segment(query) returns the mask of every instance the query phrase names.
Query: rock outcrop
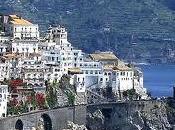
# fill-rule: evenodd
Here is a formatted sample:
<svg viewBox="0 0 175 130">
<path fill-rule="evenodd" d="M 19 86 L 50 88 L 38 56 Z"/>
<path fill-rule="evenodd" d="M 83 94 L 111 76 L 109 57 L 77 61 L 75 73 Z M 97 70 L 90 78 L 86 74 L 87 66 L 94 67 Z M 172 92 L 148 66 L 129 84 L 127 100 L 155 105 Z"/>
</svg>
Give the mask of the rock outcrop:
<svg viewBox="0 0 175 130">
<path fill-rule="evenodd" d="M 87 130 L 87 128 L 83 125 L 74 124 L 73 122 L 68 121 L 67 127 L 69 128 L 65 129 L 62 130 Z"/>
<path fill-rule="evenodd" d="M 87 116 L 87 127 L 91 130 L 140 130 L 169 130 L 173 127 L 172 126 L 169 122 L 169 120 L 167 114 L 166 103 L 162 102 L 153 102 L 149 101 L 151 102 L 145 102 L 129 103 L 125 103 L 119 104 L 115 106 L 101 108 L 99 107 L 95 110 L 94 111 L 91 107 L 90 109 Z"/>
</svg>

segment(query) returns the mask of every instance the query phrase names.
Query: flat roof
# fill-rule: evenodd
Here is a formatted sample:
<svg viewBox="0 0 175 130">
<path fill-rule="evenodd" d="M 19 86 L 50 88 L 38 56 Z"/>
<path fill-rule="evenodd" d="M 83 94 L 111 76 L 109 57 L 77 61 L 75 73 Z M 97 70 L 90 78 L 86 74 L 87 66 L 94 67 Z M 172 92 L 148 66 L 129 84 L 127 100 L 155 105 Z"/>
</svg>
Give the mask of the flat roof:
<svg viewBox="0 0 175 130">
<path fill-rule="evenodd" d="M 69 68 L 68 70 L 68 73 L 73 74 L 82 74 L 83 73 L 81 69 L 79 68 L 75 68 L 77 67 L 73 68 Z"/>
<path fill-rule="evenodd" d="M 34 25 L 32 23 L 22 18 L 17 16 L 18 15 L 9 15 L 11 19 L 10 23 L 11 23 L 15 25 Z"/>
<path fill-rule="evenodd" d="M 104 65 L 104 70 L 111 70 L 118 71 L 116 70 L 123 71 L 132 71 L 133 69 L 125 65 L 114 65 L 106 64 L 108 65 Z"/>
<path fill-rule="evenodd" d="M 120 65 L 118 66 L 113 67 L 113 70 L 126 71 L 132 71 L 133 69 L 125 65 L 123 66 Z"/>
<path fill-rule="evenodd" d="M 90 57 L 94 60 L 100 61 L 111 60 L 118 60 L 118 58 L 113 54 L 115 53 L 109 52 L 98 52 L 100 53 L 96 53 L 90 54 Z"/>
</svg>

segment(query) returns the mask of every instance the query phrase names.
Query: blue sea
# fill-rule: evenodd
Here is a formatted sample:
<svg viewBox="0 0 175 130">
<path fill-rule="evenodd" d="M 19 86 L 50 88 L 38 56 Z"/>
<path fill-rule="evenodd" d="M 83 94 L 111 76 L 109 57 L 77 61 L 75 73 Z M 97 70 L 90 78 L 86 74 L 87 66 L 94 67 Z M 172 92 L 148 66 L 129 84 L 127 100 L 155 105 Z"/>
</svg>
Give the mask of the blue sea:
<svg viewBox="0 0 175 130">
<path fill-rule="evenodd" d="M 150 91 L 152 96 L 156 97 L 160 97 L 165 96 L 165 97 L 172 96 L 173 94 L 173 85 L 175 85 L 175 65 L 159 64 L 161 65 L 143 65 L 139 66 L 142 70 L 144 74 L 144 86 L 148 89 L 146 90 Z"/>
</svg>

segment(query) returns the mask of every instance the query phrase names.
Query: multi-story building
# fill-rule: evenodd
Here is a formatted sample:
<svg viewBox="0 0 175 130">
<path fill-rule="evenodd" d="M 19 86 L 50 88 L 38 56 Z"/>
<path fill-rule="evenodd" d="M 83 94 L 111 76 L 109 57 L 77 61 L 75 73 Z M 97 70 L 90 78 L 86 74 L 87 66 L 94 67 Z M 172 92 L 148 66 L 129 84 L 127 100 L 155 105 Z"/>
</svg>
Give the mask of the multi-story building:
<svg viewBox="0 0 175 130">
<path fill-rule="evenodd" d="M 39 38 L 39 33 L 35 32 L 29 30 L 29 35 L 28 32 L 28 27 L 26 30 L 26 34 L 22 32 L 24 32 L 25 25 L 30 28 L 33 25 L 29 23 L 23 19 L 16 16 L 11 16 L 11 24 L 13 28 L 11 30 L 15 39 L 11 40 L 10 46 L 12 54 L 5 55 L 7 61 L 0 67 L 6 66 L 10 67 L 7 72 L 9 76 L 5 77 L 6 70 L 1 74 L 1 78 L 10 78 L 11 76 L 15 78 L 20 78 L 29 85 L 34 87 L 39 86 L 44 86 L 45 81 L 59 81 L 63 75 L 71 75 L 71 84 L 75 84 L 77 92 L 86 92 L 86 90 L 92 90 L 111 88 L 112 92 L 117 95 L 127 90 L 132 89 L 137 89 L 136 92 L 141 93 L 146 93 L 146 91 L 143 87 L 143 76 L 138 72 L 136 76 L 136 70 L 126 65 L 121 61 L 111 52 L 98 52 L 93 54 L 87 55 L 80 50 L 73 47 L 67 38 L 67 32 L 65 28 L 60 26 L 56 27 L 50 27 L 44 41 L 32 38 L 37 34 Z M 26 23 L 19 26 L 23 26 L 23 31 L 20 29 L 20 34 L 15 31 L 16 23 L 22 23 Z M 29 27 L 27 24 L 31 25 Z M 27 37 L 30 35 L 32 37 Z M 2 52 L 3 54 L 6 52 Z M 22 29 L 22 27 L 19 28 Z"/>
<path fill-rule="evenodd" d="M 9 50 L 9 45 L 8 44 L 0 43 L 0 56 L 2 56 L 8 52 Z"/>
<path fill-rule="evenodd" d="M 10 37 L 6 36 L 2 34 L 0 34 L 0 43 L 10 42 L 8 41 L 10 41 Z"/>
<path fill-rule="evenodd" d="M 12 53 L 24 54 L 22 55 L 25 57 L 26 57 L 31 53 L 38 53 L 38 40 L 15 40 L 13 41 L 12 41 L 11 45 Z"/>
<path fill-rule="evenodd" d="M 9 93 L 8 90 L 8 85 L 0 85 L 0 117 L 6 117 L 7 113 L 7 105 Z"/>
<path fill-rule="evenodd" d="M 9 33 L 12 37 L 12 38 L 17 39 L 37 39 L 39 38 L 39 34 L 38 25 L 36 24 L 34 24 L 24 19 L 23 18 L 16 15 L 9 15 L 9 19 L 8 17 L 9 22 L 8 22 L 7 26 Z"/>
</svg>

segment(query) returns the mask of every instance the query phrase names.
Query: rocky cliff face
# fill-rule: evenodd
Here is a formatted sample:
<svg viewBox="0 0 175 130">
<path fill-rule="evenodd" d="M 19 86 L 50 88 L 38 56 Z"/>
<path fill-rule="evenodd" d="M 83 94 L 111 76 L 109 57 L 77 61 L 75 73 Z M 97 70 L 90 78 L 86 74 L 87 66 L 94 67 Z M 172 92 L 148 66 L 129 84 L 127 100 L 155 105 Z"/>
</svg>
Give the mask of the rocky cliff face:
<svg viewBox="0 0 175 130">
<path fill-rule="evenodd" d="M 150 101 L 146 102 L 130 103 L 119 104 L 115 106 L 107 106 L 109 107 L 104 106 L 104 108 L 100 108 L 94 109 L 94 107 L 88 108 L 90 109 L 88 113 L 87 120 L 88 124 L 87 125 L 90 130 L 140 130 L 168 130 L 173 129 L 173 124 L 172 120 L 174 117 L 172 119 L 173 114 L 167 113 L 167 104 L 163 102 L 155 102 Z"/>
<path fill-rule="evenodd" d="M 68 121 L 67 127 L 69 128 L 65 129 L 62 130 L 87 130 L 87 128 L 83 125 L 74 124 L 73 122 Z"/>
</svg>

